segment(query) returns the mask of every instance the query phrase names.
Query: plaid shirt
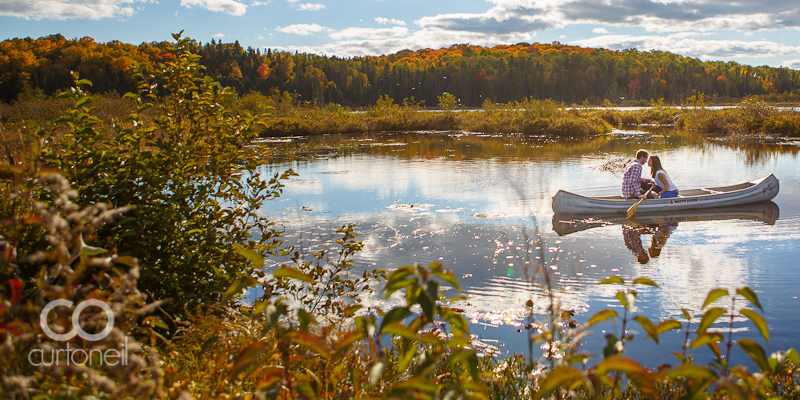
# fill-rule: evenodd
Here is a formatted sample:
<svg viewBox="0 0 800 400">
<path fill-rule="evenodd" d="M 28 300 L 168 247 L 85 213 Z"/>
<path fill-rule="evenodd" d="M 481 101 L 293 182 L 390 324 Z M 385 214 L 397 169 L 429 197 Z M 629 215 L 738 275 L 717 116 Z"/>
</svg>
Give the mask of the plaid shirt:
<svg viewBox="0 0 800 400">
<path fill-rule="evenodd" d="M 644 250 L 641 238 L 641 231 L 637 229 L 627 225 L 623 225 L 622 228 L 625 246 L 635 255 L 638 256 L 646 250 Z"/>
<path fill-rule="evenodd" d="M 640 164 L 638 160 L 634 159 L 627 166 L 623 177 L 622 190 L 622 197 L 627 198 L 631 198 L 639 195 L 641 191 L 641 184 L 642 164 Z"/>
</svg>

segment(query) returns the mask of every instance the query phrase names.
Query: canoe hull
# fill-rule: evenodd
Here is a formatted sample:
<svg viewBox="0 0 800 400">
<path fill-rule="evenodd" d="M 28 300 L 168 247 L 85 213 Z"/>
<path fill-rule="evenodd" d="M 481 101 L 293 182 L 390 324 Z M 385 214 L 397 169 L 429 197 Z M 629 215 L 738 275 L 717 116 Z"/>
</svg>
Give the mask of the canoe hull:
<svg viewBox="0 0 800 400">
<path fill-rule="evenodd" d="M 646 199 L 639 205 L 637 213 L 666 212 L 677 210 L 690 210 L 723 207 L 742 205 L 772 200 L 779 193 L 779 181 L 771 174 L 766 176 L 746 183 L 724 187 L 698 189 L 683 191 L 681 197 L 662 199 Z M 553 209 L 555 213 L 564 214 L 582 214 L 586 213 L 601 214 L 612 214 L 625 213 L 636 201 L 613 196 L 605 197 L 587 197 L 560 190 L 553 198 Z"/>
</svg>

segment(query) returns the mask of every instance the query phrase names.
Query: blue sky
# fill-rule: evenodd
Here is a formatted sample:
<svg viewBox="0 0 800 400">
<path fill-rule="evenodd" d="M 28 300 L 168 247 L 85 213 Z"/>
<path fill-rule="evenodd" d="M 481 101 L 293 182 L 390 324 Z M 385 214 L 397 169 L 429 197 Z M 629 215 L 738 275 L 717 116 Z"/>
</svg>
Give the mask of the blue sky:
<svg viewBox="0 0 800 400">
<path fill-rule="evenodd" d="M 0 38 L 37 37 L 58 33 L 70 38 L 89 36 L 103 42 L 115 40 L 131 43 L 171 40 L 171 33 L 185 30 L 185 35 L 203 42 L 213 39 L 229 42 L 237 40 L 244 46 L 343 56 L 391 54 L 404 49 L 439 48 L 462 43 L 486 46 L 524 42 L 550 43 L 556 41 L 566 44 L 613 49 L 663 50 L 704 60 L 731 60 L 750 65 L 784 66 L 800 70 L 800 0 L 739 1 L 719 0 L 436 0 L 65 0 L 0 0 Z"/>
</svg>

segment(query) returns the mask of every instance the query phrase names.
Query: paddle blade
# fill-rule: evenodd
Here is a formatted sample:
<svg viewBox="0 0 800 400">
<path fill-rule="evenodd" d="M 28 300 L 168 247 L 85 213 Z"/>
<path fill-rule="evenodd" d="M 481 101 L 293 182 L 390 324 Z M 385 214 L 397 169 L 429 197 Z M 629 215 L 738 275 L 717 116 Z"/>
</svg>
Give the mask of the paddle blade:
<svg viewBox="0 0 800 400">
<path fill-rule="evenodd" d="M 627 217 L 630 218 L 634 215 L 643 199 L 640 199 L 640 200 L 630 207 L 627 211 Z"/>
</svg>

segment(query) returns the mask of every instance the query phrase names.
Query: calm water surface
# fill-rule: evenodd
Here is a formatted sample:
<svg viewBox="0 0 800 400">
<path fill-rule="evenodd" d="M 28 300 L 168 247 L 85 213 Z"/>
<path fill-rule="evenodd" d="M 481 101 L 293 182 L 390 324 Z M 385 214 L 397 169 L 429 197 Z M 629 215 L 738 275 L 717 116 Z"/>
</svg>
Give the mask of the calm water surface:
<svg viewBox="0 0 800 400">
<path fill-rule="evenodd" d="M 524 302 L 531 299 L 544 306 L 544 289 L 540 281 L 528 279 L 538 255 L 537 231 L 543 245 L 543 255 L 563 308 L 575 311 L 580 322 L 606 307 L 617 307 L 616 286 L 595 284 L 602 279 L 617 274 L 629 282 L 640 275 L 653 279 L 661 288 L 638 287 L 637 310 L 656 322 L 669 318 L 681 319 L 681 308 L 698 311 L 709 289 L 750 286 L 758 295 L 771 331 L 770 350 L 800 346 L 800 261 L 800 164 L 798 143 L 736 144 L 707 140 L 671 130 L 616 131 L 611 135 L 592 139 L 558 141 L 526 136 L 467 134 L 457 132 L 318 137 L 277 141 L 269 145 L 290 150 L 291 156 L 277 157 L 263 172 L 271 175 L 290 167 L 300 175 L 287 182 L 283 198 L 268 204 L 265 212 L 284 226 L 289 242 L 310 249 L 328 246 L 335 228 L 354 222 L 365 246 L 357 261 L 363 268 L 391 269 L 413 263 L 428 264 L 436 260 L 455 272 L 469 301 L 459 305 L 473 324 L 472 332 L 504 353 L 528 353 Z M 665 219 L 645 219 L 625 228 L 620 221 L 590 225 L 563 224 L 552 212 L 551 198 L 560 188 L 589 195 L 618 194 L 623 171 L 602 166 L 613 159 L 630 158 L 639 147 L 656 154 L 680 189 L 736 184 L 773 173 L 780 179 L 780 192 L 773 203 L 713 213 L 689 214 L 665 224 Z M 662 334 L 660 346 L 647 339 L 637 323 L 628 324 L 628 332 L 638 334 L 626 352 L 649 365 L 676 361 L 669 351 L 680 351 L 684 334 L 676 331 Z M 620 325 L 609 322 L 598 325 L 593 335 L 584 341 L 583 348 L 601 356 L 605 333 L 620 334 Z M 736 319 L 734 336 L 763 340 L 748 320 Z M 710 360 L 710 351 L 704 348 L 693 351 L 698 361 Z M 747 363 L 746 355 L 734 352 L 732 362 Z M 728 329 L 726 319 L 716 327 Z M 543 353 L 535 347 L 534 357 Z"/>
</svg>

